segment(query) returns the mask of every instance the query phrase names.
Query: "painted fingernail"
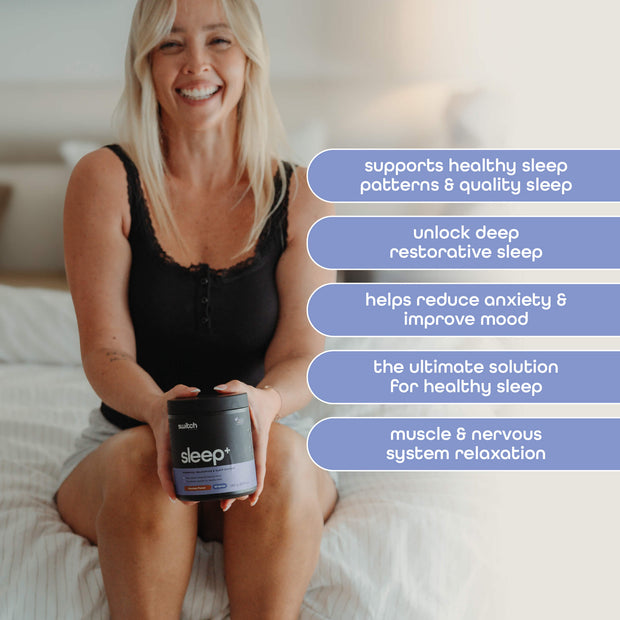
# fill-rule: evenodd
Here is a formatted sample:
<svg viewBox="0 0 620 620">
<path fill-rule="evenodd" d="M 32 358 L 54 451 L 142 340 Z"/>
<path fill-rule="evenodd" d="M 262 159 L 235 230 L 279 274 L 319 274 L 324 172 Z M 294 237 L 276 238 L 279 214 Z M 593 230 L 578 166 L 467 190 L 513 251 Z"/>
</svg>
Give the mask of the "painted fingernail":
<svg viewBox="0 0 620 620">
<path fill-rule="evenodd" d="M 193 393 L 199 393 L 201 390 L 198 388 L 190 388 L 189 391 Z"/>
<path fill-rule="evenodd" d="M 224 507 L 222 507 L 222 511 L 224 512 L 228 511 L 231 505 L 232 504 L 229 504 Z"/>
<path fill-rule="evenodd" d="M 177 503 L 177 499 L 170 496 L 169 497 L 169 501 L 170 499 L 171 503 L 175 504 Z"/>
<path fill-rule="evenodd" d="M 213 387 L 215 388 L 212 389 L 219 391 L 223 391 L 227 390 L 227 385 L 223 384 Z"/>
</svg>

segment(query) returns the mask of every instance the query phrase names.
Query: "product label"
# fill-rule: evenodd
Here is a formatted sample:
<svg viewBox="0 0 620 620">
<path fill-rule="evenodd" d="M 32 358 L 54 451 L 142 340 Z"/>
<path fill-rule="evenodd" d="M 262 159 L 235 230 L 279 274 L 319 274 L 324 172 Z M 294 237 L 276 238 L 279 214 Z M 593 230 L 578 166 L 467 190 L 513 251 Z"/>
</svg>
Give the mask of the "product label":
<svg viewBox="0 0 620 620">
<path fill-rule="evenodd" d="M 232 493 L 239 491 L 251 490 L 256 487 L 257 481 L 254 460 L 234 464 L 211 467 L 173 468 L 173 475 L 176 493 L 180 495 L 193 495 L 197 496 L 212 495 L 224 493 Z"/>
<path fill-rule="evenodd" d="M 171 455 L 175 488 L 178 495 L 202 496 L 215 495 L 251 490 L 256 487 L 256 480 L 250 416 L 248 409 L 241 409 L 202 415 L 170 416 Z"/>
<path fill-rule="evenodd" d="M 214 465 L 216 465 L 225 458 L 225 455 L 230 453 L 230 448 L 227 447 L 223 449 L 197 451 L 193 451 L 187 446 L 180 454 L 182 464 L 199 463 L 208 463 L 210 462 Z"/>
</svg>

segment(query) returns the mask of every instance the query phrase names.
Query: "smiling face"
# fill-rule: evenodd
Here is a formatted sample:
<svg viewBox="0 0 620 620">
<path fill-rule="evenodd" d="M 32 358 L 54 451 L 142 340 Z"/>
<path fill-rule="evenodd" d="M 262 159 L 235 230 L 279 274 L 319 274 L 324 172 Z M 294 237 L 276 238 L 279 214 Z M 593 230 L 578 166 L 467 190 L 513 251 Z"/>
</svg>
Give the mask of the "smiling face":
<svg viewBox="0 0 620 620">
<path fill-rule="evenodd" d="M 197 131 L 219 127 L 236 126 L 237 118 L 236 110 L 244 88 L 246 57 L 228 25 L 225 14 L 217 0 L 179 0 L 177 12 L 171 32 L 151 53 L 151 68 L 154 86 L 161 113 L 161 120 L 165 131 L 184 128 Z"/>
</svg>

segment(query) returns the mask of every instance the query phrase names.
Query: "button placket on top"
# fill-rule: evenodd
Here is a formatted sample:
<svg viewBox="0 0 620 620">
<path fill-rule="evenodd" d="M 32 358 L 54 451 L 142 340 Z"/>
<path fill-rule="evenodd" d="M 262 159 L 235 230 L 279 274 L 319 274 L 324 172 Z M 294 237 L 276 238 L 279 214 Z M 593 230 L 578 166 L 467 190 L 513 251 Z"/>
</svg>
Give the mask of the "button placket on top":
<svg viewBox="0 0 620 620">
<path fill-rule="evenodd" d="M 209 329 L 210 323 L 210 285 L 211 279 L 208 267 L 206 267 L 201 271 L 200 280 L 200 289 L 199 293 L 200 303 L 200 324 L 203 329 Z"/>
</svg>

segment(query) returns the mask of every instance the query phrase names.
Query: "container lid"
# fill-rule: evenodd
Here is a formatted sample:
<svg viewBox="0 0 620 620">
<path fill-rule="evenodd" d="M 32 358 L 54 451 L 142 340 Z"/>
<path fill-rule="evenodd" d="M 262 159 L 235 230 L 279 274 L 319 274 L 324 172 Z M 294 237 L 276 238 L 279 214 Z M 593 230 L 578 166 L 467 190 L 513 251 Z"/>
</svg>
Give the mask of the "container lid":
<svg viewBox="0 0 620 620">
<path fill-rule="evenodd" d="M 202 395 L 196 397 L 172 399 L 168 401 L 168 413 L 175 415 L 196 414 L 222 411 L 240 408 L 248 408 L 248 399 L 246 393 L 234 394 L 214 394 Z"/>
</svg>

